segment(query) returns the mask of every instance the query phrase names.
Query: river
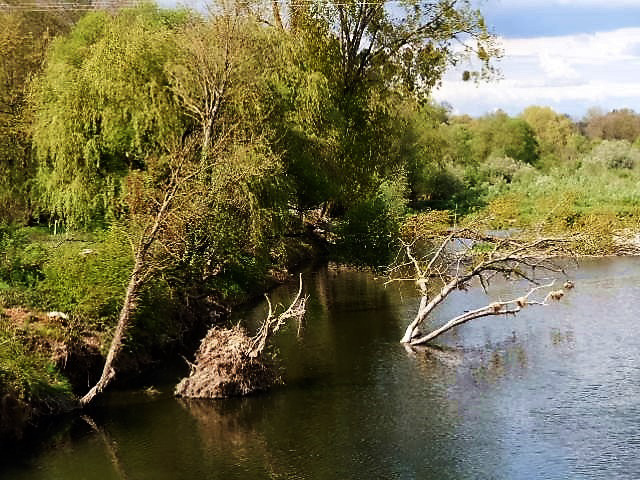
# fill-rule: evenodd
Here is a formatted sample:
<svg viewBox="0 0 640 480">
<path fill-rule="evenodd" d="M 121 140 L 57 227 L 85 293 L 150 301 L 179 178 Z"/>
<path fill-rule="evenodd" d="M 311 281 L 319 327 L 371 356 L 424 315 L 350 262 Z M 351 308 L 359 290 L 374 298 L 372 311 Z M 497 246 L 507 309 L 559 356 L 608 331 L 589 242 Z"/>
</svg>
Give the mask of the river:
<svg viewBox="0 0 640 480">
<path fill-rule="evenodd" d="M 110 393 L 89 417 L 71 417 L 52 426 L 32 449 L 2 462 L 0 477 L 15 480 L 190 479 L 544 479 L 640 478 L 640 411 L 640 258 L 606 258 L 584 260 L 568 274 L 576 285 L 559 304 L 527 308 L 520 316 L 478 319 L 444 335 L 435 342 L 445 348 L 408 353 L 398 341 L 418 306 L 413 287 L 386 287 L 371 274 L 327 267 L 306 275 L 305 284 L 310 297 L 308 314 L 303 326 L 292 326 L 277 340 L 286 384 L 269 392 L 243 399 L 190 402 L 172 398 L 171 391 L 177 372 L 160 372 L 156 392 L 140 390 Z M 438 310 L 433 323 L 440 323 L 463 310 L 486 304 L 489 299 L 476 287 L 468 292 L 458 292 Z M 490 299 L 511 299 L 527 289 L 521 284 L 497 282 Z M 296 285 L 280 288 L 273 296 L 282 302 L 295 292 Z M 263 305 L 245 315 L 254 320 L 262 314 Z"/>
</svg>

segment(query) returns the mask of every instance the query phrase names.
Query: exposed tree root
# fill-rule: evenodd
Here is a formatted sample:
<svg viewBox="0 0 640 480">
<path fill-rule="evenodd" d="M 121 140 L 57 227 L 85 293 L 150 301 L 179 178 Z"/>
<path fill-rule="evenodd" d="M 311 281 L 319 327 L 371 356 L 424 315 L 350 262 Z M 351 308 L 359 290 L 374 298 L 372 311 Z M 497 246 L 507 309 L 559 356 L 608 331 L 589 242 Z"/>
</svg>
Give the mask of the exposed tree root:
<svg viewBox="0 0 640 480">
<path fill-rule="evenodd" d="M 297 295 L 289 307 L 277 316 L 267 296 L 269 309 L 267 317 L 255 337 L 248 336 L 245 330 L 238 326 L 228 329 L 212 328 L 202 341 L 190 374 L 177 385 L 175 392 L 178 396 L 194 398 L 220 398 L 246 395 L 269 388 L 280 380 L 272 358 L 264 353 L 270 339 L 289 319 L 301 319 L 306 309 L 306 298 L 302 297 L 302 277 L 300 277 L 300 285 Z"/>
<path fill-rule="evenodd" d="M 179 396 L 194 398 L 220 398 L 245 395 L 267 389 L 279 381 L 279 377 L 273 365 L 262 356 L 252 357 L 248 354 L 252 351 L 253 340 L 242 327 L 237 326 L 230 329 L 223 329 L 215 328 L 211 329 L 201 343 L 190 375 L 182 380 L 176 387 L 175 393 Z"/>
</svg>

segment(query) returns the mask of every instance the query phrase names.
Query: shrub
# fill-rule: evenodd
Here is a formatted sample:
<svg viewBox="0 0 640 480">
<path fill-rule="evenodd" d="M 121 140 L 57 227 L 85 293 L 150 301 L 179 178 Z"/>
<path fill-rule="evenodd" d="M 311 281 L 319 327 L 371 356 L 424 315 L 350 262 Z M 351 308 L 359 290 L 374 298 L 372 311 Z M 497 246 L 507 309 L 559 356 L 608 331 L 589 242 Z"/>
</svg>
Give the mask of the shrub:
<svg viewBox="0 0 640 480">
<path fill-rule="evenodd" d="M 525 174 L 535 170 L 532 166 L 521 161 L 512 158 L 508 156 L 490 156 L 485 163 L 480 164 L 479 171 L 480 178 L 492 184 L 503 182 L 510 183 Z"/>
<path fill-rule="evenodd" d="M 583 159 L 583 166 L 587 167 L 600 166 L 604 166 L 610 169 L 633 169 L 636 165 L 640 164 L 640 150 L 633 147 L 627 140 L 605 140 L 596 146 L 589 155 Z"/>
</svg>

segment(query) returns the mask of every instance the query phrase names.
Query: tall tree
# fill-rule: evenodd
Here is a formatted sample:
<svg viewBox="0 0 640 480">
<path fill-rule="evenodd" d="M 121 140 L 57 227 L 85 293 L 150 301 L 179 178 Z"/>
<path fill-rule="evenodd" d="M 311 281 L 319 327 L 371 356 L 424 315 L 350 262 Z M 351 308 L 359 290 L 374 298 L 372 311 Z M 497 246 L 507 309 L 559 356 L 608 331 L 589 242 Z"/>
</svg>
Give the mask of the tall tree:
<svg viewBox="0 0 640 480">
<path fill-rule="evenodd" d="M 543 162 L 555 164 L 560 160 L 566 160 L 576 158 L 582 142 L 577 128 L 571 120 L 567 116 L 556 113 L 549 107 L 532 106 L 527 108 L 522 112 L 521 117 L 534 131 L 538 144 L 540 157 Z"/>
<path fill-rule="evenodd" d="M 4 9 L 0 11 L 0 221 L 27 221 L 31 213 L 31 182 L 35 173 L 35 163 L 32 158 L 30 132 L 31 113 L 28 107 L 28 95 L 30 79 L 40 72 L 46 49 L 51 41 L 57 34 L 65 32 L 73 19 L 57 12 L 38 12 Z M 15 3 L 10 1 L 9 6 Z"/>
<path fill-rule="evenodd" d="M 495 38 L 488 30 L 480 11 L 472 8 L 469 0 L 448 0 L 412 1 L 393 4 L 388 4 L 384 1 L 364 2 L 351 0 L 344 2 L 324 2 L 312 5 L 308 14 L 331 26 L 329 30 L 337 32 L 341 61 L 340 68 L 341 82 L 345 91 L 352 91 L 364 83 L 377 82 L 384 78 L 404 81 L 409 89 L 427 91 L 437 84 L 446 68 L 473 54 L 481 61 L 481 69 L 476 75 L 486 75 L 492 73 L 491 60 L 500 53 L 496 47 Z"/>
<path fill-rule="evenodd" d="M 86 404 L 105 389 L 115 377 L 118 357 L 130 328 L 135 321 L 139 298 L 146 285 L 159 275 L 169 278 L 172 284 L 184 290 L 201 290 L 207 295 L 214 294 L 217 279 L 242 266 L 247 257 L 256 264 L 269 254 L 270 237 L 277 237 L 277 216 L 285 208 L 278 203 L 277 176 L 281 171 L 279 159 L 270 149 L 267 116 L 261 112 L 268 103 L 268 90 L 262 87 L 261 57 L 253 49 L 262 47 L 260 33 L 253 22 L 243 18 L 238 11 L 222 13 L 207 19 L 192 18 L 170 34 L 176 54 L 161 65 L 161 78 L 168 78 L 167 93 L 177 109 L 184 109 L 196 122 L 170 132 L 155 131 L 162 141 L 146 143 L 141 152 L 148 152 L 141 166 L 130 166 L 125 178 L 124 215 L 132 244 L 134 263 L 114 334 L 101 377 L 80 402 Z M 117 78 L 129 71 L 130 66 L 122 63 L 113 75 Z M 105 68 L 100 62 L 109 61 L 110 56 L 94 58 L 98 69 Z M 122 12 L 125 21 L 130 14 L 145 15 L 144 11 Z M 128 106 L 124 103 L 112 115 L 122 115 Z M 146 109 L 154 106 L 153 99 L 146 98 Z"/>
<path fill-rule="evenodd" d="M 477 162 L 482 162 L 492 155 L 497 156 L 507 156 L 520 161 L 531 164 L 535 163 L 539 159 L 538 145 L 532 128 L 523 120 L 519 118 L 513 118 L 501 111 L 475 120 L 471 125 L 473 136 L 471 143 L 472 151 Z"/>
<path fill-rule="evenodd" d="M 123 10 L 117 16 L 102 11 L 86 15 L 67 37 L 55 41 L 49 53 L 44 73 L 34 86 L 33 107 L 35 111 L 34 140 L 39 166 L 37 181 L 40 204 L 44 213 L 63 220 L 73 228 L 101 222 L 118 214 L 124 178 L 130 169 L 144 168 L 146 161 L 166 150 L 164 143 L 185 128 L 186 118 L 176 104 L 170 91 L 164 65 L 175 53 L 175 43 L 171 39 L 178 26 L 186 21 L 188 14 L 183 11 L 164 11 L 148 5 L 139 9 Z"/>
</svg>

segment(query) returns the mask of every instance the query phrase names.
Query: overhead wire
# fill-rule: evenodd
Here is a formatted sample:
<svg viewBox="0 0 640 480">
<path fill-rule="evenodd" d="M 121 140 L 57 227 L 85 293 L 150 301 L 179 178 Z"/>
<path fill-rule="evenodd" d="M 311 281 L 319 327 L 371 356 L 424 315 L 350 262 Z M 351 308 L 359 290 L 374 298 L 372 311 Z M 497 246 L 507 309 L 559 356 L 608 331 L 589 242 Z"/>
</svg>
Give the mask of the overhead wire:
<svg viewBox="0 0 640 480">
<path fill-rule="evenodd" d="M 129 8 L 136 7 L 144 3 L 144 0 L 104 0 L 90 3 L 72 2 L 35 2 L 15 4 L 11 4 L 0 2 L 0 11 L 32 11 L 30 12 L 63 10 L 66 11 L 88 11 L 97 10 L 105 8 Z M 376 6 L 391 3 L 403 3 L 403 0 L 371 0 L 348 2 L 333 2 L 329 0 L 315 0 L 303 1 L 297 0 L 294 2 L 287 2 L 287 5 L 292 6 L 327 5 L 338 6 Z M 265 0 L 261 3 L 268 4 L 268 0 Z M 254 2 L 238 2 L 243 3 L 251 4 Z"/>
</svg>

